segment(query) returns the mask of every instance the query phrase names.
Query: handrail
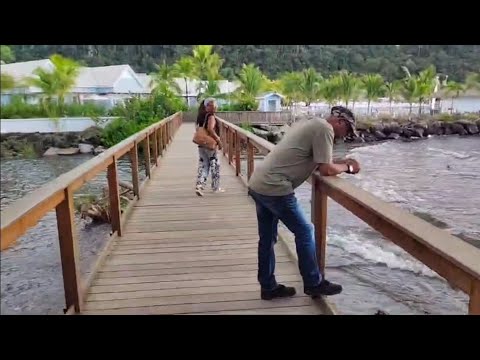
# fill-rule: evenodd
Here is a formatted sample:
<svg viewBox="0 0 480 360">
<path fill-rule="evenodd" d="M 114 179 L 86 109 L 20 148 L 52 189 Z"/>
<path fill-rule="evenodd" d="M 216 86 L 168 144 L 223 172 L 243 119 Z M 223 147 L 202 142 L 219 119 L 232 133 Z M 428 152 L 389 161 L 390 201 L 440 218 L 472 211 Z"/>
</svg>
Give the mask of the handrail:
<svg viewBox="0 0 480 360">
<path fill-rule="evenodd" d="M 182 122 L 182 113 L 179 112 L 147 127 L 86 162 L 35 190 L 1 211 L 1 251 L 5 250 L 30 228 L 34 226 L 51 210 L 56 209 L 57 223 L 67 310 L 73 307 L 76 312 L 80 312 L 82 303 L 81 288 L 78 267 L 78 260 L 76 234 L 74 227 L 74 214 L 73 195 L 75 191 L 102 171 L 107 170 L 108 187 L 112 234 L 122 236 L 121 210 L 118 187 L 119 183 L 117 172 L 117 160 L 128 152 L 130 156 L 132 169 L 132 181 L 135 198 L 140 199 L 140 189 L 138 169 L 138 144 L 143 145 L 145 153 L 146 176 L 150 178 L 152 164 L 150 156 L 152 151 L 156 167 L 159 159 Z"/>
<path fill-rule="evenodd" d="M 318 260 L 320 269 L 324 274 L 327 233 L 327 201 L 329 197 L 351 212 L 398 246 L 402 248 L 444 278 L 451 285 L 462 290 L 470 297 L 469 306 L 469 314 L 480 314 L 480 250 L 443 230 L 436 227 L 420 218 L 390 204 L 353 185 L 348 181 L 337 176 L 327 177 L 321 176 L 318 172 L 314 172 L 310 181 L 312 185 L 312 222 L 314 226 Z M 235 167 L 237 176 L 241 176 L 241 165 L 240 158 L 241 148 L 240 144 L 242 140 L 247 142 L 247 180 L 254 171 L 254 155 L 255 149 L 267 153 L 271 151 L 275 145 L 237 126 L 219 118 L 224 154 L 228 156 L 229 163 Z"/>
</svg>

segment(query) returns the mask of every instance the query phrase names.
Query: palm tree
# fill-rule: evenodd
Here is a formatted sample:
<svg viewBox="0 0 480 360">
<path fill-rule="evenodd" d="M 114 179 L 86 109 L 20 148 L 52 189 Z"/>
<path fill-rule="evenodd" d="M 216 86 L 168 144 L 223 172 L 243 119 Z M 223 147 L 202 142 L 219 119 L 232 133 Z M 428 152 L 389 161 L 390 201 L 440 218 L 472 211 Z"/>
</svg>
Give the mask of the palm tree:
<svg viewBox="0 0 480 360">
<path fill-rule="evenodd" d="M 451 113 L 453 113 L 453 103 L 455 98 L 459 97 L 460 93 L 466 91 L 466 86 L 460 83 L 452 81 L 450 81 L 445 87 L 447 95 L 448 94 L 452 94 L 451 107 Z"/>
<path fill-rule="evenodd" d="M 409 114 L 410 116 L 412 112 L 413 102 L 415 101 L 417 93 L 417 82 L 415 78 L 411 77 L 408 77 L 404 80 L 402 88 L 400 90 L 401 93 L 403 98 L 410 104 Z"/>
<path fill-rule="evenodd" d="M 56 54 L 49 57 L 54 66 L 53 72 L 52 71 L 38 67 L 33 72 L 34 76 L 28 78 L 24 81 L 27 85 L 36 87 L 42 90 L 43 96 L 43 104 L 48 112 L 53 115 L 54 113 L 53 108 L 51 108 L 53 98 L 56 97 L 58 104 L 58 110 L 62 111 L 64 103 L 64 98 L 67 93 L 69 93 L 74 86 L 80 70 L 79 64 L 75 61 Z"/>
<path fill-rule="evenodd" d="M 10 75 L 5 73 L 0 73 L 1 82 L 0 85 L 1 92 L 3 92 L 14 88 L 15 86 L 15 82 L 14 78 Z"/>
<path fill-rule="evenodd" d="M 195 66 L 195 70 L 196 74 L 200 79 L 205 80 L 216 80 L 220 79 L 220 70 L 223 64 L 224 60 L 220 58 L 219 54 L 213 53 L 213 45 L 198 45 L 193 48 L 193 59 Z"/>
<path fill-rule="evenodd" d="M 339 86 L 339 94 L 341 99 L 345 102 L 345 106 L 348 107 L 348 103 L 352 96 L 356 90 L 354 89 L 357 87 L 358 83 L 355 78 L 354 74 L 350 73 L 347 71 L 342 71 L 337 75 L 337 79 Z"/>
<path fill-rule="evenodd" d="M 314 101 L 318 100 L 320 97 L 320 92 L 321 76 L 317 73 L 315 69 L 311 68 L 303 71 L 299 88 L 300 93 L 307 106 L 308 106 Z"/>
<path fill-rule="evenodd" d="M 56 94 L 58 98 L 58 102 L 60 109 L 63 109 L 65 95 L 70 92 L 75 85 L 78 76 L 80 71 L 80 65 L 75 61 L 57 54 L 50 57 L 50 59 L 55 67 L 54 74 L 57 79 L 58 84 L 58 89 Z"/>
<path fill-rule="evenodd" d="M 174 65 L 174 73 L 175 73 L 182 77 L 185 82 L 185 98 L 187 106 L 189 105 L 188 98 L 188 79 L 195 78 L 195 67 L 194 58 L 186 56 L 179 59 Z"/>
<path fill-rule="evenodd" d="M 154 86 L 153 92 L 162 92 L 162 89 L 170 88 L 179 94 L 181 94 L 181 90 L 179 85 L 175 80 L 177 74 L 176 69 L 172 66 L 168 65 L 164 60 L 163 63 L 155 66 L 157 71 L 151 74 L 152 80 L 150 86 Z"/>
<path fill-rule="evenodd" d="M 280 86 L 280 92 L 286 97 L 287 105 L 292 106 L 294 102 L 300 101 L 301 97 L 300 90 L 302 79 L 302 74 L 299 72 L 291 72 L 282 74 L 279 80 Z"/>
<path fill-rule="evenodd" d="M 467 76 L 466 81 L 467 88 L 471 89 L 475 89 L 480 90 L 480 73 L 471 73 Z"/>
<path fill-rule="evenodd" d="M 366 92 L 366 96 L 368 101 L 367 110 L 367 115 L 370 114 L 370 107 L 371 101 L 375 101 L 384 94 L 385 90 L 384 84 L 384 80 L 382 76 L 378 74 L 366 74 L 361 80 L 362 85 Z"/>
<path fill-rule="evenodd" d="M 254 98 L 265 88 L 266 83 L 266 79 L 260 69 L 253 64 L 249 64 L 247 65 L 243 64 L 241 71 L 238 75 L 238 79 L 241 84 L 239 90 L 244 94 Z"/>
<path fill-rule="evenodd" d="M 435 90 L 436 82 L 436 72 L 435 67 L 432 65 L 426 69 L 420 72 L 418 76 L 414 78 L 417 83 L 416 96 L 419 101 L 419 115 L 422 111 L 422 105 L 425 100 L 431 98 Z"/>
<path fill-rule="evenodd" d="M 337 102 L 340 97 L 340 80 L 337 76 L 333 76 L 326 80 L 321 84 L 321 88 L 320 91 L 322 97 L 330 106 L 334 106 Z"/>
<path fill-rule="evenodd" d="M 397 95 L 400 91 L 402 86 L 400 81 L 394 81 L 392 82 L 387 82 L 385 85 L 385 92 L 389 99 L 389 104 L 390 104 L 389 108 L 389 112 L 392 113 L 392 104 L 394 100 L 395 100 Z"/>
</svg>

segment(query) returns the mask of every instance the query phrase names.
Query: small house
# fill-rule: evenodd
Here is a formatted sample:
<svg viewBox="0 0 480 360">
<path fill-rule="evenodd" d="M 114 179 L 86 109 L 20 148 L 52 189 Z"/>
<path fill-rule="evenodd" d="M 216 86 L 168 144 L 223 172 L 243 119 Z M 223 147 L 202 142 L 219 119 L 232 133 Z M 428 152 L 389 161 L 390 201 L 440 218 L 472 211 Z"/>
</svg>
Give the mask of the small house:
<svg viewBox="0 0 480 360">
<path fill-rule="evenodd" d="M 282 103 L 283 96 L 275 92 L 271 92 L 267 93 L 264 93 L 257 97 L 256 98 L 259 104 L 258 111 L 267 112 L 279 112 L 282 110 L 281 105 L 281 101 Z"/>
</svg>

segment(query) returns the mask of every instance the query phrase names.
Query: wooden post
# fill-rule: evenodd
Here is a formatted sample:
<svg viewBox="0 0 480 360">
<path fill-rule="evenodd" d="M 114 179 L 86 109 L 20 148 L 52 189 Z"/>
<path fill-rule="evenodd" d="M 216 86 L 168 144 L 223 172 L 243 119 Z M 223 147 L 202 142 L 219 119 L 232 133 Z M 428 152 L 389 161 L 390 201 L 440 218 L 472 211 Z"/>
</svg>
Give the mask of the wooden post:
<svg viewBox="0 0 480 360">
<path fill-rule="evenodd" d="M 66 306 L 65 312 L 73 306 L 76 313 L 81 312 L 81 307 L 80 284 L 79 261 L 76 236 L 74 225 L 74 207 L 73 194 L 67 187 L 65 190 L 65 199 L 59 204 L 56 207 L 57 226 L 61 259 L 63 278 Z"/>
<path fill-rule="evenodd" d="M 158 156 L 159 158 L 162 154 L 162 127 L 160 126 L 157 130 L 157 142 Z"/>
<path fill-rule="evenodd" d="M 138 150 L 137 145 L 138 147 L 137 141 L 134 141 L 134 145 L 132 149 L 130 151 L 131 169 L 132 173 L 132 182 L 134 194 L 138 198 L 136 199 L 140 199 L 139 186 L 139 182 L 138 161 Z"/>
<path fill-rule="evenodd" d="M 222 125 L 222 138 L 223 154 L 225 157 L 226 153 L 228 144 L 227 133 L 227 129 L 225 125 L 223 123 Z"/>
<path fill-rule="evenodd" d="M 241 153 L 241 149 L 240 142 L 241 144 L 241 139 L 237 131 L 235 131 L 235 162 L 236 176 L 239 176 L 241 173 L 241 157 L 240 159 Z"/>
<path fill-rule="evenodd" d="M 119 194 L 119 187 L 117 169 L 117 163 L 116 158 L 114 155 L 112 164 L 109 165 L 107 170 L 108 186 L 109 195 L 110 203 L 110 218 L 113 232 L 116 231 L 118 236 L 122 236 L 121 223 L 121 210 Z"/>
<path fill-rule="evenodd" d="M 251 142 L 250 139 L 247 139 L 247 176 L 248 180 L 249 180 L 254 170 L 254 146 Z"/>
<path fill-rule="evenodd" d="M 228 132 L 228 161 L 231 166 L 233 159 L 233 132 L 229 127 Z"/>
<path fill-rule="evenodd" d="M 472 284 L 472 288 L 470 293 L 469 308 L 469 314 L 472 315 L 480 315 L 480 281 L 474 281 Z"/>
<path fill-rule="evenodd" d="M 157 130 L 155 130 L 152 135 L 153 148 L 154 160 L 156 166 L 158 167 L 158 155 L 159 157 L 158 150 L 157 134 Z"/>
<path fill-rule="evenodd" d="M 163 142 L 163 126 L 160 126 L 159 129 L 159 147 L 160 155 L 163 156 L 163 151 L 164 147 Z"/>
<path fill-rule="evenodd" d="M 163 145 L 163 149 L 165 150 L 167 146 L 167 138 L 166 133 L 167 133 L 166 129 L 166 125 L 164 123 L 162 126 L 162 131 Z"/>
<path fill-rule="evenodd" d="M 312 222 L 314 226 L 315 239 L 316 243 L 317 259 L 320 271 L 323 276 L 325 275 L 325 257 L 326 253 L 327 231 L 327 194 L 321 190 L 321 182 L 315 175 L 312 178 L 312 197 L 311 195 L 312 202 L 311 206 Z"/>
<path fill-rule="evenodd" d="M 143 142 L 144 153 L 145 157 L 145 161 L 146 169 L 145 167 L 146 175 L 149 179 L 151 177 L 150 158 L 150 144 L 149 137 L 148 133 Z"/>
</svg>

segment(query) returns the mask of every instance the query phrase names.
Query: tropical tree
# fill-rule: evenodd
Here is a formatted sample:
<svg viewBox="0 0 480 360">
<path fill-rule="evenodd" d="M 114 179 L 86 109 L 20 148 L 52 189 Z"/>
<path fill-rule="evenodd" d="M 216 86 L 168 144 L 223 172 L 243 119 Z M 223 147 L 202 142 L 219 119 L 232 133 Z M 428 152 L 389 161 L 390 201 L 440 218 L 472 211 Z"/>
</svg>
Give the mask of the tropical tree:
<svg viewBox="0 0 480 360">
<path fill-rule="evenodd" d="M 304 70 L 301 74 L 301 81 L 299 85 L 299 91 L 302 98 L 305 102 L 307 107 L 313 102 L 319 99 L 321 95 L 320 92 L 322 77 L 312 68 Z"/>
<path fill-rule="evenodd" d="M 337 76 L 336 74 L 338 85 L 339 83 L 339 95 L 342 100 L 345 101 L 345 106 L 348 107 L 349 100 L 351 99 L 356 90 L 354 89 L 359 85 L 353 73 L 349 73 L 348 71 L 341 71 Z"/>
<path fill-rule="evenodd" d="M 33 72 L 34 76 L 30 77 L 25 80 L 26 84 L 41 89 L 43 94 L 43 103 L 47 111 L 53 114 L 53 108 L 51 107 L 53 98 L 57 98 L 58 108 L 61 112 L 64 104 L 64 98 L 67 93 L 69 93 L 74 86 L 80 70 L 79 64 L 75 61 L 57 54 L 50 56 L 50 59 L 54 66 L 53 71 L 38 67 Z"/>
<path fill-rule="evenodd" d="M 288 106 L 292 106 L 294 102 L 300 101 L 302 96 L 300 90 L 302 79 L 302 74 L 299 72 L 289 72 L 281 75 L 280 80 L 279 78 L 280 91 L 285 97 Z"/>
<path fill-rule="evenodd" d="M 330 106 L 334 106 L 337 102 L 340 97 L 340 79 L 336 76 L 332 76 L 321 83 L 320 93 L 322 97 Z"/>
<path fill-rule="evenodd" d="M 5 45 L 0 45 L 0 60 L 6 63 L 7 63 L 11 62 L 15 60 L 15 57 L 13 52 L 9 46 Z"/>
<path fill-rule="evenodd" d="M 475 89 L 480 90 L 480 73 L 471 73 L 467 76 L 466 80 L 466 84 L 467 88 L 471 89 Z"/>
<path fill-rule="evenodd" d="M 3 92 L 14 88 L 15 87 L 15 83 L 14 79 L 11 75 L 4 73 L 0 73 L 1 82 L 0 85 L 1 92 Z"/>
<path fill-rule="evenodd" d="M 422 112 L 422 104 L 427 100 L 431 98 L 435 90 L 436 82 L 436 72 L 435 67 L 432 65 L 427 68 L 419 73 L 420 74 L 414 78 L 417 83 L 416 90 L 416 97 L 419 102 L 419 114 L 423 113 Z"/>
<path fill-rule="evenodd" d="M 184 56 L 175 63 L 173 67 L 173 73 L 177 74 L 182 77 L 185 82 L 185 97 L 187 105 L 189 105 L 188 100 L 188 79 L 195 78 L 195 63 L 193 58 L 189 56 Z"/>
<path fill-rule="evenodd" d="M 170 88 L 177 93 L 180 94 L 181 92 L 180 86 L 178 84 L 175 80 L 177 76 L 177 72 L 174 66 L 169 65 L 163 60 L 162 64 L 154 66 L 158 70 L 150 75 L 152 79 L 150 86 L 154 85 L 152 90 L 158 92 Z"/>
<path fill-rule="evenodd" d="M 390 82 L 385 83 L 385 93 L 389 100 L 389 112 L 392 113 L 392 105 L 394 100 L 396 100 L 397 96 L 400 92 L 402 85 L 400 81 L 394 81 Z"/>
<path fill-rule="evenodd" d="M 370 114 L 370 105 L 372 101 L 376 101 L 379 98 L 384 95 L 385 91 L 385 86 L 384 80 L 382 76 L 378 74 L 367 74 L 361 78 L 361 82 L 362 86 L 366 92 L 366 97 L 368 102 L 367 109 L 367 115 Z"/>
<path fill-rule="evenodd" d="M 403 85 L 400 91 L 401 93 L 403 98 L 409 103 L 410 107 L 409 111 L 409 115 L 411 115 L 412 111 L 413 104 L 416 98 L 418 92 L 417 89 L 417 82 L 415 78 L 411 77 L 407 77 L 403 82 Z"/>
<path fill-rule="evenodd" d="M 240 86 L 239 90 L 244 94 L 255 98 L 260 92 L 264 90 L 267 82 L 266 78 L 263 74 L 260 69 L 253 64 L 243 64 L 242 68 L 238 75 L 238 79 L 240 82 Z"/>
<path fill-rule="evenodd" d="M 459 97 L 460 93 L 466 91 L 466 86 L 460 83 L 452 81 L 449 81 L 445 87 L 446 93 L 452 95 L 451 106 L 451 113 L 453 113 L 453 105 L 454 99 Z"/>
<path fill-rule="evenodd" d="M 213 45 L 198 45 L 193 48 L 193 60 L 195 68 L 196 75 L 202 80 L 216 80 L 220 79 L 220 70 L 223 64 L 224 60 L 217 54 L 213 52 Z"/>
</svg>

